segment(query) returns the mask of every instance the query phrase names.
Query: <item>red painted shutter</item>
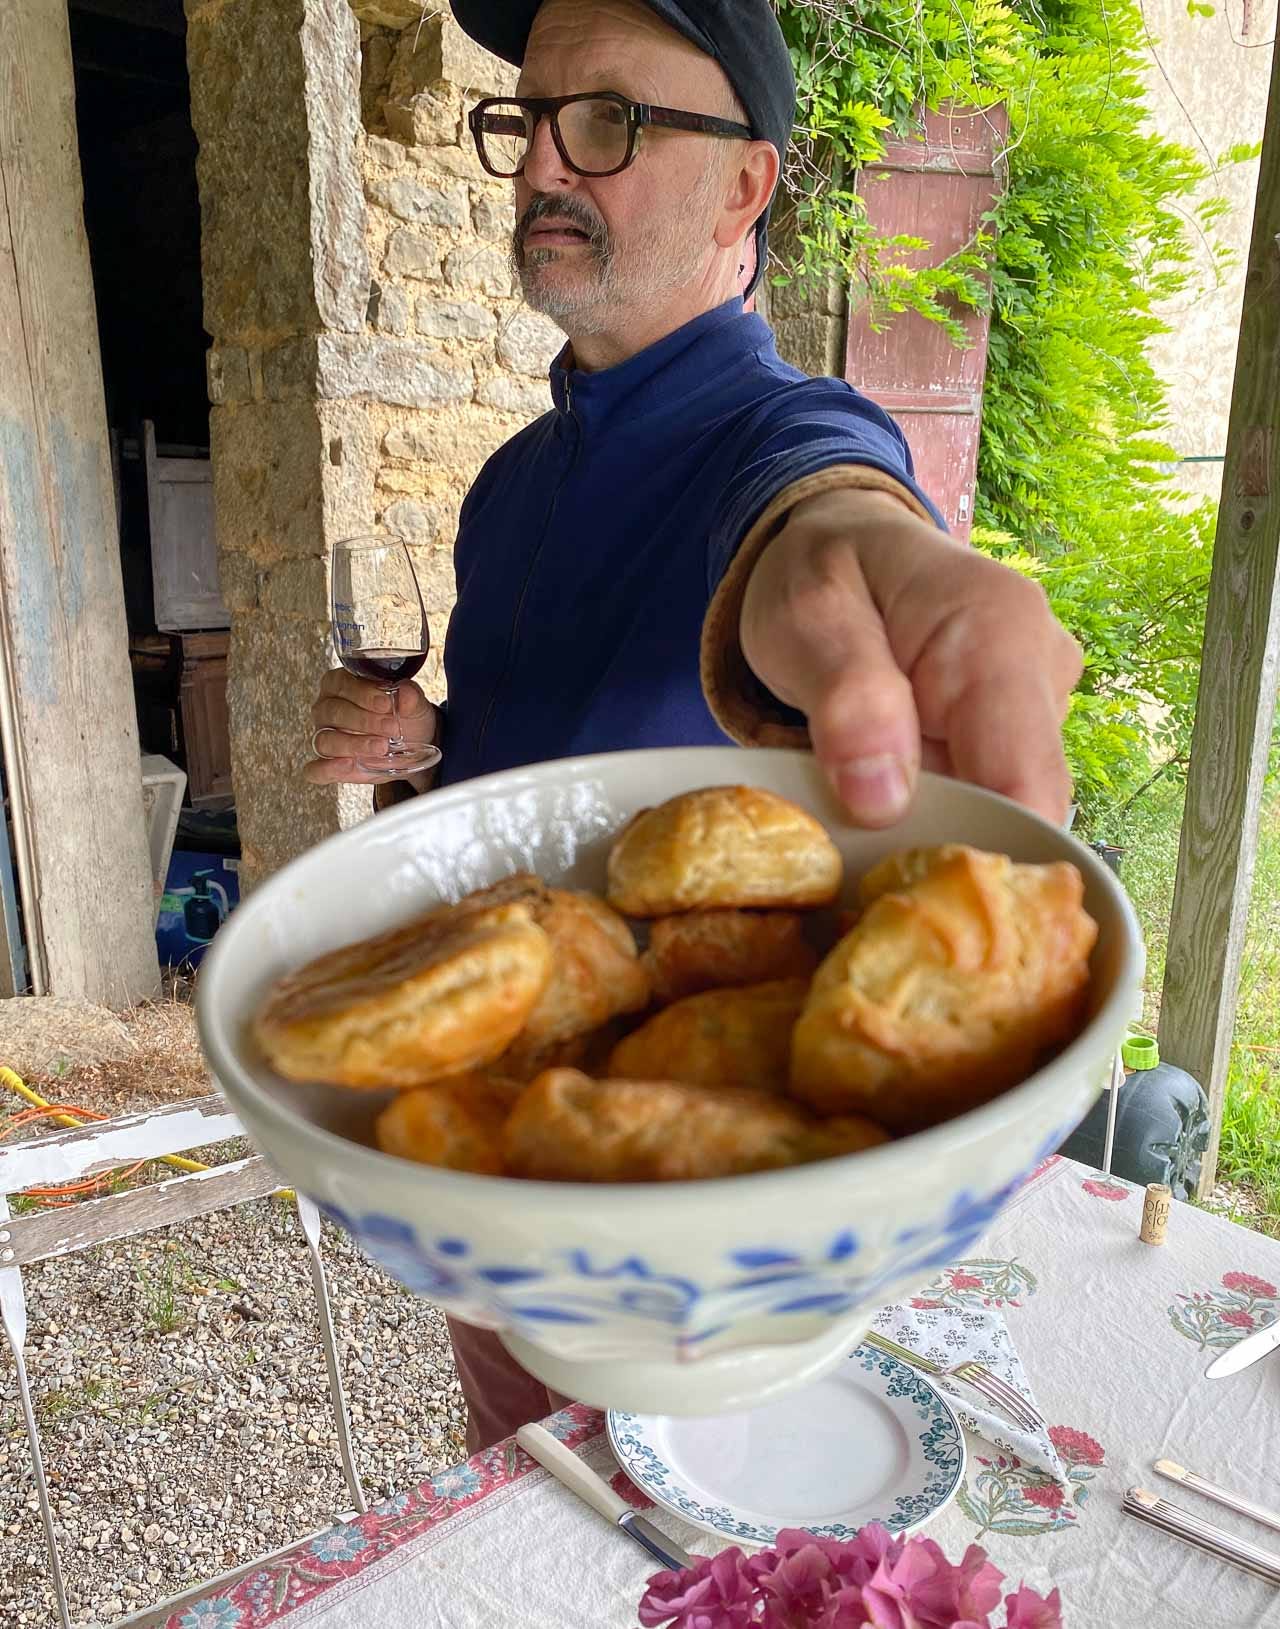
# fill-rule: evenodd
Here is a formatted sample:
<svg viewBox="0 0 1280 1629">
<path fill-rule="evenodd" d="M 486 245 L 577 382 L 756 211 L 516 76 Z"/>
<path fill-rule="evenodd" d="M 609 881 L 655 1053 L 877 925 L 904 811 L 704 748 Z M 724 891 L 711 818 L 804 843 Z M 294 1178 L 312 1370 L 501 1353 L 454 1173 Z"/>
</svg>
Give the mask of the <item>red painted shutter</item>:
<svg viewBox="0 0 1280 1629">
<path fill-rule="evenodd" d="M 968 313 L 961 319 L 972 344 L 967 350 L 956 347 L 939 325 L 906 311 L 877 333 L 871 328 L 865 306 L 850 311 L 845 378 L 892 414 L 908 438 L 920 484 L 939 507 L 955 537 L 967 542 L 971 526 L 989 325 L 986 314 Z M 924 140 L 893 143 L 882 162 L 863 174 L 860 185 L 872 224 L 880 234 L 906 234 L 928 240 L 928 250 L 904 257 L 908 264 L 935 265 L 973 240 L 1002 183 L 1000 159 L 1007 141 L 1007 113 L 1003 106 L 984 113 L 944 112 L 924 116 Z"/>
</svg>

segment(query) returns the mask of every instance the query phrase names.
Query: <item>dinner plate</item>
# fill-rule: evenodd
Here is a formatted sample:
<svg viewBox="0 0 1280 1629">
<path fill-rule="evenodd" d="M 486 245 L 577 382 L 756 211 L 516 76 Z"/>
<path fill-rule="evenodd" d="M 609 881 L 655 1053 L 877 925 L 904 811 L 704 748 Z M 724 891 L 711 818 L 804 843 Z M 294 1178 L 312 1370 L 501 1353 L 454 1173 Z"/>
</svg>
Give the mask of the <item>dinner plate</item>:
<svg viewBox="0 0 1280 1629">
<path fill-rule="evenodd" d="M 608 1437 L 618 1463 L 640 1490 L 672 1513 L 717 1536 L 756 1546 L 771 1545 L 782 1528 L 804 1529 L 824 1538 L 847 1539 L 867 1523 L 879 1522 L 897 1533 L 912 1533 L 937 1515 L 955 1495 L 965 1472 L 963 1433 L 948 1401 L 925 1378 L 897 1359 L 861 1345 L 828 1376 L 751 1412 L 695 1418 L 609 1413 Z"/>
</svg>

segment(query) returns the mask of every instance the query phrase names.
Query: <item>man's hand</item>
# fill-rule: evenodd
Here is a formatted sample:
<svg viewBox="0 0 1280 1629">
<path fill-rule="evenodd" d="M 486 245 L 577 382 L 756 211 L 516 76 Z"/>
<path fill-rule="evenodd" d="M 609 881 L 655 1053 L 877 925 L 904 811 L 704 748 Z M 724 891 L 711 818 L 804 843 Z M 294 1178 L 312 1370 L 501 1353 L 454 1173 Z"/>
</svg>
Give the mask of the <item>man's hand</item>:
<svg viewBox="0 0 1280 1629">
<path fill-rule="evenodd" d="M 951 540 L 886 494 L 848 489 L 827 493 L 799 505 L 755 566 L 746 591 L 740 627 L 742 650 L 755 675 L 780 699 L 806 713 L 815 752 L 854 819 L 864 826 L 887 827 L 904 813 L 922 765 L 1003 793 L 1058 823 L 1066 817 L 1072 790 L 1060 736 L 1071 693 L 1083 670 L 1079 647 L 1054 618 L 1040 587 L 998 563 Z"/>
<path fill-rule="evenodd" d="M 372 761 L 385 756 L 388 742 L 394 735 L 394 721 L 389 696 L 375 683 L 354 677 L 340 668 L 326 674 L 312 712 L 315 758 L 304 766 L 303 776 L 314 784 L 379 784 L 389 777 L 360 769 L 356 760 Z M 416 684 L 407 681 L 398 687 L 397 704 L 403 739 L 411 746 L 434 744 L 437 727 L 436 710 Z M 433 779 L 431 772 L 407 777 L 421 792 Z"/>
</svg>

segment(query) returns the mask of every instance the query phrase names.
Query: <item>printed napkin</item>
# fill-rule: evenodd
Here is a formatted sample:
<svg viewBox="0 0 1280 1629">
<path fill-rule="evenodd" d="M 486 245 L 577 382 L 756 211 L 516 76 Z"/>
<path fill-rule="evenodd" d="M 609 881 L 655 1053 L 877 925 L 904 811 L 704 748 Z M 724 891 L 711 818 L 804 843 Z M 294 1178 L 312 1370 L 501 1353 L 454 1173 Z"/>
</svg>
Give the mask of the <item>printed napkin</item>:
<svg viewBox="0 0 1280 1629">
<path fill-rule="evenodd" d="M 926 1294 L 882 1310 L 872 1327 L 883 1336 L 947 1369 L 973 1359 L 1011 1385 L 1040 1413 L 1002 1313 L 994 1307 L 945 1304 Z M 1026 1464 L 1038 1466 L 1067 1487 L 1068 1477 L 1044 1425 L 1034 1432 L 1025 1431 L 969 1384 L 931 1375 L 929 1380 L 948 1396 L 963 1427 Z"/>
</svg>

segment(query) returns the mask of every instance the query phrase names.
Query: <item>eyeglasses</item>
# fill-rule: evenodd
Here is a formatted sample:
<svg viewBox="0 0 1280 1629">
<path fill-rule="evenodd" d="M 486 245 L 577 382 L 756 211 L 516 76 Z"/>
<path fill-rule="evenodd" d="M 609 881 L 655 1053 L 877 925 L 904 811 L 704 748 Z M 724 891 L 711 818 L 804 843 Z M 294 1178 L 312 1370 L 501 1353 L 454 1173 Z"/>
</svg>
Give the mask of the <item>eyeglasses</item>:
<svg viewBox="0 0 1280 1629">
<path fill-rule="evenodd" d="M 753 140 L 751 128 L 725 119 L 633 102 L 615 92 L 583 93 L 557 98 L 511 98 L 482 100 L 468 117 L 483 168 L 496 177 L 508 180 L 521 174 L 542 118 L 549 118 L 555 145 L 564 163 L 577 175 L 593 179 L 620 173 L 634 161 L 640 129 L 647 126 L 724 138 Z"/>
</svg>

